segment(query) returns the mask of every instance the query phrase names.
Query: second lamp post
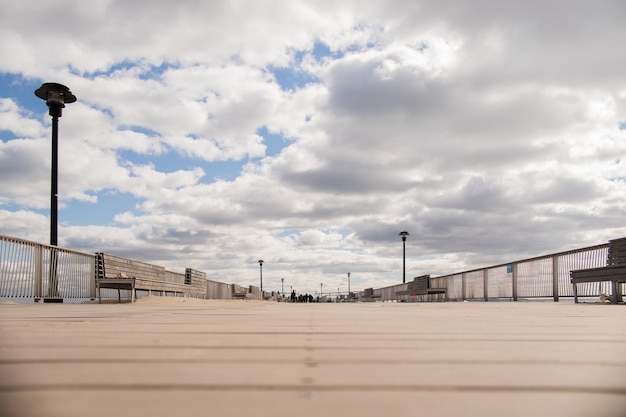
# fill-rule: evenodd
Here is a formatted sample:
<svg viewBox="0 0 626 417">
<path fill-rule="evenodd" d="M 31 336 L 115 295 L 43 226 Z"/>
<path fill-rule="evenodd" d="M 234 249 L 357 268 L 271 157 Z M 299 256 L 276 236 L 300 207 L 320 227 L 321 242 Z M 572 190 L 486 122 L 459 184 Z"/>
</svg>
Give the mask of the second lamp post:
<svg viewBox="0 0 626 417">
<path fill-rule="evenodd" d="M 399 236 L 401 236 L 403 244 L 403 283 L 407 282 L 406 281 L 405 276 L 405 245 L 406 239 L 409 234 L 407 231 L 403 231 L 399 233 Z"/>
<path fill-rule="evenodd" d="M 261 292 L 263 291 L 262 280 L 262 268 L 264 261 L 262 260 L 258 260 L 258 262 L 260 266 L 260 288 Z"/>
</svg>

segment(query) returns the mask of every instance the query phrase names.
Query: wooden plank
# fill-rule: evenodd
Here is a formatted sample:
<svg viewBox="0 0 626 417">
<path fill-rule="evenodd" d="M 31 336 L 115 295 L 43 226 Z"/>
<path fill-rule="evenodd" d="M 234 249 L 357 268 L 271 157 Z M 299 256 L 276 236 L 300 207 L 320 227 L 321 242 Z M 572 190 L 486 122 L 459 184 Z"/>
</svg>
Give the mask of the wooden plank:
<svg viewBox="0 0 626 417">
<path fill-rule="evenodd" d="M 609 240 L 609 246 L 607 258 L 607 265 L 626 265 L 626 238 L 620 238 L 620 239 Z"/>
<path fill-rule="evenodd" d="M 571 271 L 570 275 L 572 283 L 577 282 L 586 282 L 607 281 L 616 280 L 620 282 L 626 278 L 626 266 L 609 266 L 605 267 Z"/>
</svg>

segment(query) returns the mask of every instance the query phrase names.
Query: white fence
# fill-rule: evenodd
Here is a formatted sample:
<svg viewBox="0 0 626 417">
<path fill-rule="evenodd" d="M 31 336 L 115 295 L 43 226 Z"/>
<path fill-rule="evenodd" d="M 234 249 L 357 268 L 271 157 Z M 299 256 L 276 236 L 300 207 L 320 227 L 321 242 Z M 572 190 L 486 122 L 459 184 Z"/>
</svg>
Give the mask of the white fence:
<svg viewBox="0 0 626 417">
<path fill-rule="evenodd" d="M 573 297 L 573 289 L 570 279 L 570 271 L 574 270 L 606 266 L 609 243 L 563 252 L 477 269 L 464 271 L 431 278 L 431 285 L 435 288 L 447 288 L 446 300 L 499 300 L 542 299 L 551 298 L 556 301 L 563 297 Z M 408 288 L 406 283 L 374 290 L 374 294 L 379 295 L 381 301 L 419 301 L 428 297 L 422 296 L 397 295 Z M 606 282 L 578 284 L 578 292 L 580 297 L 598 297 L 602 294 L 612 295 L 610 283 Z M 438 295 L 431 298 L 440 300 L 442 296 Z"/>
<path fill-rule="evenodd" d="M 448 299 L 465 300 L 480 299 L 484 300 L 495 299 L 510 299 L 515 301 L 519 299 L 552 298 L 557 301 L 562 297 L 573 297 L 573 289 L 570 279 L 570 271 L 580 269 L 606 266 L 608 243 L 590 247 L 532 258 L 494 266 L 437 277 L 432 279 L 433 286 L 447 288 Z M 590 283 L 578 286 L 580 295 L 589 297 L 598 296 L 602 293 L 611 294 L 611 289 L 609 283 Z"/>
<path fill-rule="evenodd" d="M 12 237 L 0 235 L 0 299 L 16 298 L 52 301 L 61 301 L 65 299 L 96 299 L 95 279 L 96 254 L 83 253 Z M 154 277 L 154 290 L 137 290 L 138 295 L 158 294 L 165 296 L 175 296 L 183 294 L 199 298 L 228 299 L 232 298 L 231 284 L 206 280 L 204 273 L 189 269 L 189 278 L 185 274 L 168 271 L 161 267 L 108 255 L 110 274 L 114 275 L 120 272 L 130 272 L 133 267 L 159 275 Z M 114 289 L 102 289 L 102 298 L 118 299 L 118 292 Z M 256 287 L 250 287 L 251 296 L 261 300 L 261 295 Z M 129 290 L 122 290 L 124 300 L 131 298 Z M 171 289 L 176 286 L 185 287 L 185 291 L 175 291 Z M 266 299 L 276 299 L 267 293 Z M 205 282 L 197 282 L 201 277 Z M 111 268 L 111 261 L 116 266 Z"/>
<path fill-rule="evenodd" d="M 70 250 L 0 235 L 0 298 L 26 298 L 58 300 L 77 298 L 95 298 L 95 283 L 94 279 L 95 255 Z"/>
</svg>

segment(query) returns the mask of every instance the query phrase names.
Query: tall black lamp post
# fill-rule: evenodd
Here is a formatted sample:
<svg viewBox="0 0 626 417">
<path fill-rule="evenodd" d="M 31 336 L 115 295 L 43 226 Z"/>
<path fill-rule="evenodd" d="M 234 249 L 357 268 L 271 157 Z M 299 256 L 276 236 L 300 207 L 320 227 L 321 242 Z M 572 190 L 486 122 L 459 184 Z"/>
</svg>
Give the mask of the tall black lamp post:
<svg viewBox="0 0 626 417">
<path fill-rule="evenodd" d="M 41 87 L 35 90 L 34 94 L 38 97 L 45 101 L 49 109 L 49 115 L 52 116 L 52 136 L 51 187 L 50 246 L 57 246 L 58 242 L 58 137 L 58 118 L 62 116 L 62 110 L 66 104 L 75 102 L 77 99 L 66 86 L 56 83 L 43 83 Z M 44 298 L 44 301 L 63 302 L 58 296 L 57 259 L 56 249 L 54 247 L 51 252 L 49 271 L 49 283 L 48 296 L 51 298 Z"/>
<path fill-rule="evenodd" d="M 407 236 L 409 236 L 409 234 L 407 231 L 403 231 L 399 233 L 399 236 L 401 236 L 403 244 L 403 283 L 407 282 L 406 281 L 405 276 L 405 244 Z"/>
<path fill-rule="evenodd" d="M 351 273 L 349 272 L 347 273 L 348 279 L 348 300 L 350 300 L 350 277 Z"/>
<path fill-rule="evenodd" d="M 264 261 L 262 260 L 258 260 L 258 262 L 260 266 L 260 288 L 261 292 L 263 291 L 262 280 L 262 268 Z"/>
<path fill-rule="evenodd" d="M 44 83 L 41 87 L 34 91 L 35 95 L 45 101 L 49 109 L 49 115 L 52 116 L 52 158 L 51 181 L 51 212 L 50 235 L 50 245 L 57 246 L 58 198 L 58 118 L 62 116 L 62 110 L 66 104 L 75 102 L 77 99 L 66 86 L 56 83 Z"/>
</svg>

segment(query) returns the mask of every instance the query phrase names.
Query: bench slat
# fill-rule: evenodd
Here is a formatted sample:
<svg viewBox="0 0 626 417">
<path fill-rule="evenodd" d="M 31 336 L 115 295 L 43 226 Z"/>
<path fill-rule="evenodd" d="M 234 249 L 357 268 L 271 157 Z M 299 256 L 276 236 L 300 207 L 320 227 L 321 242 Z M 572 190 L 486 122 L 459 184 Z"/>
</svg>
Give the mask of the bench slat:
<svg viewBox="0 0 626 417">
<path fill-rule="evenodd" d="M 590 268 L 591 269 L 575 270 L 570 272 L 571 281 L 572 283 L 579 282 L 606 281 L 617 280 L 621 282 L 626 279 L 626 266 L 606 266 L 608 267 Z"/>
</svg>

